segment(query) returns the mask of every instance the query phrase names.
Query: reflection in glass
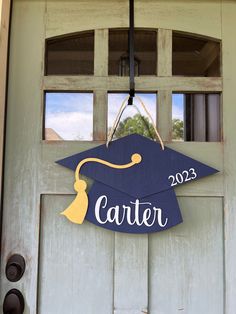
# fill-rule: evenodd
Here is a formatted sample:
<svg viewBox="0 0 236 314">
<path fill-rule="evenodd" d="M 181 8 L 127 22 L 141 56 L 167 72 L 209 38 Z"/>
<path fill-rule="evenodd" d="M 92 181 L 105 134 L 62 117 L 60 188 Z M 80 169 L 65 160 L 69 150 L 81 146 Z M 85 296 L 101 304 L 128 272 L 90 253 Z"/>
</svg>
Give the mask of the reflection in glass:
<svg viewBox="0 0 236 314">
<path fill-rule="evenodd" d="M 126 107 L 123 113 L 119 124 L 113 137 L 113 139 L 120 138 L 130 134 L 136 133 L 153 139 L 156 138 L 153 126 L 149 118 L 139 102 L 135 97 L 134 99 L 134 105 Z M 108 134 L 111 129 L 118 113 L 118 111 L 123 101 L 128 94 L 120 93 L 108 93 Z M 147 108 L 152 117 L 155 122 L 156 120 L 156 94 L 145 94 L 137 94 L 142 100 Z"/>
<path fill-rule="evenodd" d="M 73 140 L 92 140 L 93 136 L 93 93 L 59 93 L 47 92 L 45 95 L 45 122 L 44 139 L 50 141 Z"/>
<path fill-rule="evenodd" d="M 58 38 L 48 39 L 46 42 L 45 69 L 46 75 L 84 75 L 93 74 L 94 70 L 94 32 L 82 32 L 75 35 L 69 35 Z"/>
<path fill-rule="evenodd" d="M 221 140 L 220 109 L 220 94 L 206 94 L 195 93 L 191 94 L 172 94 L 172 139 L 176 141 L 187 141 L 210 142 L 216 142 Z"/>
<path fill-rule="evenodd" d="M 198 37 L 181 33 L 173 32 L 173 54 L 172 63 L 173 75 L 188 76 L 205 76 L 210 77 L 220 76 L 220 66 L 221 54 L 220 56 L 221 49 L 220 42 L 218 41 L 207 39 L 202 37 Z"/>
<path fill-rule="evenodd" d="M 124 55 L 120 57 L 119 64 L 119 76 L 129 76 L 130 71 L 129 62 L 129 58 L 128 54 L 124 54 Z M 139 65 L 140 61 L 136 58 L 134 56 L 134 74 L 135 76 L 139 76 Z"/>
<path fill-rule="evenodd" d="M 156 75 L 157 51 L 157 32 L 149 30 L 135 30 L 134 35 L 134 46 L 135 68 L 135 76 L 144 75 Z M 114 75 L 129 76 L 128 40 L 128 30 L 117 29 L 113 29 L 109 31 L 109 75 Z"/>
<path fill-rule="evenodd" d="M 172 139 L 175 141 L 183 141 L 184 139 L 184 95 L 182 94 L 173 94 L 172 97 Z"/>
</svg>

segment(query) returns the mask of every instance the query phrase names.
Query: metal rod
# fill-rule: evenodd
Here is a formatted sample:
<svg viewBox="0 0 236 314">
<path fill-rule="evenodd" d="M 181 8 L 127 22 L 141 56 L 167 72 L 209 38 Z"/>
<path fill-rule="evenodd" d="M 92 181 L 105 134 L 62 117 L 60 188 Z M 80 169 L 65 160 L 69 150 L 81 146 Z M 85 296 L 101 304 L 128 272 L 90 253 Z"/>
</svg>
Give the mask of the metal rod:
<svg viewBox="0 0 236 314">
<path fill-rule="evenodd" d="M 129 66 L 130 84 L 130 88 L 129 95 L 130 95 L 128 103 L 130 105 L 134 104 L 133 103 L 133 98 L 135 94 L 135 89 L 134 74 L 135 69 L 134 68 L 134 0 L 129 0 Z"/>
</svg>

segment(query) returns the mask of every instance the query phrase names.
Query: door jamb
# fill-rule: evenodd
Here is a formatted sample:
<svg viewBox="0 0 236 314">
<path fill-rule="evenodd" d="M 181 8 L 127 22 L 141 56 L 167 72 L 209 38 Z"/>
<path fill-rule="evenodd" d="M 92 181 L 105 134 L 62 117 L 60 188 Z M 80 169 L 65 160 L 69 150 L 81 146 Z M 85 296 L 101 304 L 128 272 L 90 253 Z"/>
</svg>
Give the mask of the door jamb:
<svg viewBox="0 0 236 314">
<path fill-rule="evenodd" d="M 4 160 L 4 154 L 5 132 L 6 105 L 7 97 L 7 76 L 8 64 L 9 44 L 10 22 L 11 16 L 11 12 L 12 0 L 1 0 L 0 3 L 0 203 L 1 207 L 0 212 L 0 231 L 1 229 L 1 225 L 3 194 L 3 176 L 4 166 L 3 168 Z"/>
</svg>

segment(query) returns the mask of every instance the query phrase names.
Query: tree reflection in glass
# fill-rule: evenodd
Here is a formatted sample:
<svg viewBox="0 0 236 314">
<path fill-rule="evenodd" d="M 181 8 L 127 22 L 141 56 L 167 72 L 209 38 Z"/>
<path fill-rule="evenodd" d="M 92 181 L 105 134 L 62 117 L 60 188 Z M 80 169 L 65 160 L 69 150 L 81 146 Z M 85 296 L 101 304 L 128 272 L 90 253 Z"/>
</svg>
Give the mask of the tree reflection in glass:
<svg viewBox="0 0 236 314">
<path fill-rule="evenodd" d="M 152 124 L 149 118 L 137 99 L 134 98 L 134 105 L 126 107 L 121 117 L 121 119 L 115 132 L 113 137 L 114 139 L 123 137 L 127 135 L 135 133 L 151 138 L 155 138 L 155 132 Z M 123 101 L 128 94 L 122 93 L 108 93 L 108 132 L 110 131 L 118 113 L 120 107 Z M 138 93 L 140 94 L 136 94 L 141 98 L 148 110 L 151 115 L 153 120 L 156 121 L 156 102 L 157 94 Z"/>
</svg>

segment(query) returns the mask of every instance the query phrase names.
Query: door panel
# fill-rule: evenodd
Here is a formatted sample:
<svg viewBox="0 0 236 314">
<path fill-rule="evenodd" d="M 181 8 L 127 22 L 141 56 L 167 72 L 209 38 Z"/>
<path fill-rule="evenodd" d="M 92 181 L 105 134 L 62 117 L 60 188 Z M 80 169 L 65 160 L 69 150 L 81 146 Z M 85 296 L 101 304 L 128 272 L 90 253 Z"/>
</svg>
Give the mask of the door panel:
<svg viewBox="0 0 236 314">
<path fill-rule="evenodd" d="M 177 313 L 196 314 L 202 313 L 213 314 L 222 314 L 224 305 L 224 282 L 223 239 L 224 235 L 223 226 L 223 199 L 218 197 L 179 197 L 178 200 L 182 212 L 184 223 L 173 229 L 159 234 L 152 234 L 149 239 L 149 276 L 150 284 L 149 288 L 150 294 L 150 313 L 155 314 Z"/>
<path fill-rule="evenodd" d="M 160 313 L 197 313 L 222 314 L 223 308 L 223 279 L 224 275 L 223 262 L 223 198 L 179 197 L 179 202 L 185 222 L 171 230 L 150 235 L 130 235 L 115 233 L 97 227 L 87 222 L 81 226 L 73 225 L 68 221 L 64 221 L 59 214 L 71 200 L 72 196 L 56 195 L 47 195 L 42 198 L 41 216 L 39 272 L 39 313 L 77 313 L 78 308 L 83 313 L 96 313 L 99 307 L 99 313 L 112 313 L 113 307 L 113 296 L 115 313 L 139 313 L 146 310 L 149 297 L 149 309 L 151 314 Z M 132 312 L 130 308 L 132 303 Z"/>
<path fill-rule="evenodd" d="M 38 313 L 56 314 L 62 314 L 66 313 L 71 314 L 80 312 L 83 313 L 97 313 L 98 309 L 100 313 L 112 313 L 113 303 L 113 254 L 114 234 L 104 229 L 99 228 L 86 221 L 80 226 L 71 223 L 59 214 L 70 203 L 73 198 L 72 196 L 58 195 L 46 195 L 42 197 L 41 216 L 39 266 L 39 290 Z"/>
<path fill-rule="evenodd" d="M 115 233 L 115 243 L 114 252 L 115 256 L 114 271 L 114 314 L 133 314 L 144 313 L 148 311 L 148 235 L 144 234 L 127 234 Z"/>
</svg>

